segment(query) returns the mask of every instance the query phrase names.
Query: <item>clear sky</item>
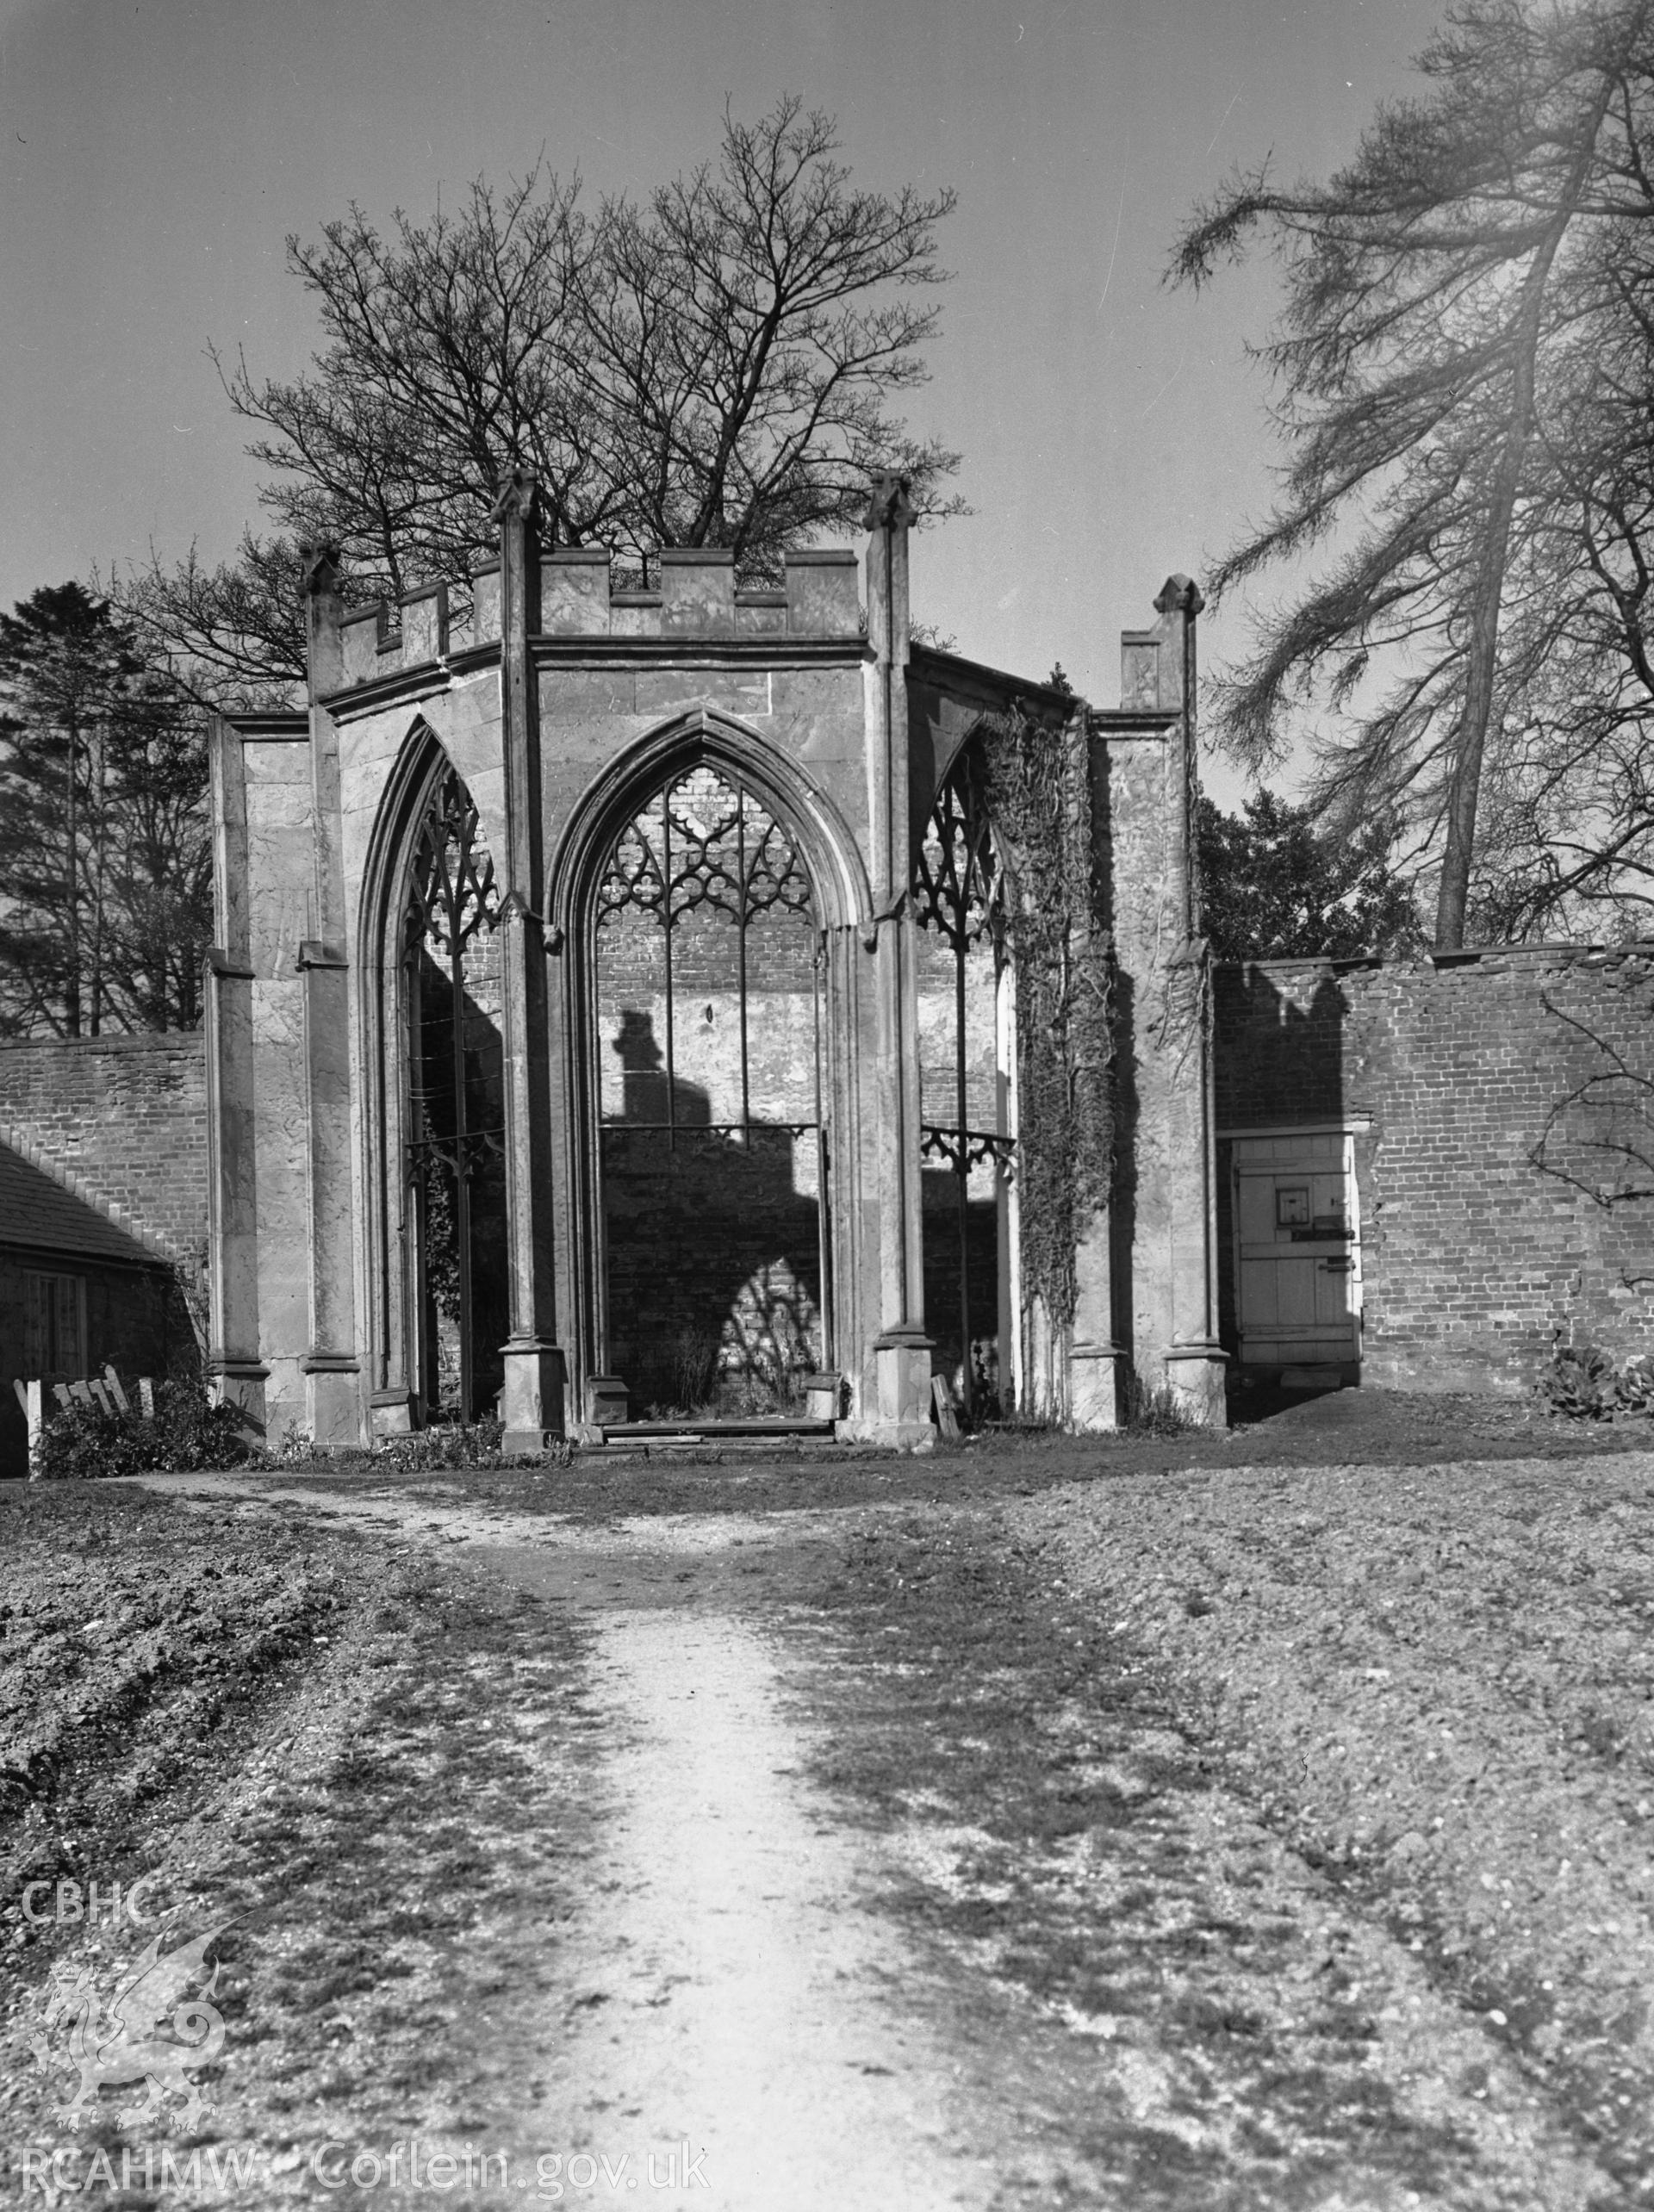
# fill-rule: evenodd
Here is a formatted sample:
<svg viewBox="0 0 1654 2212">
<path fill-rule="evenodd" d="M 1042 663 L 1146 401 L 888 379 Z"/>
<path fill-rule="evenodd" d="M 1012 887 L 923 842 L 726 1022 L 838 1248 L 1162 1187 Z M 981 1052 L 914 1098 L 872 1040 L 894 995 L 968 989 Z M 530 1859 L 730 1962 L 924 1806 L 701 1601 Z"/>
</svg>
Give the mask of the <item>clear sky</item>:
<svg viewBox="0 0 1654 2212">
<path fill-rule="evenodd" d="M 421 218 L 477 173 L 519 174 L 539 156 L 599 191 L 648 186 L 714 150 L 724 99 L 755 115 L 787 88 L 835 114 L 859 183 L 957 187 L 960 208 L 943 227 L 944 332 L 909 418 L 965 452 L 961 487 L 976 512 L 915 544 L 915 607 L 972 656 L 1037 677 L 1057 658 L 1095 702 L 1117 698 L 1117 631 L 1152 619 L 1149 601 L 1168 572 L 1200 569 L 1271 496 L 1266 388 L 1242 351 L 1266 326 L 1273 283 L 1248 268 L 1197 298 L 1160 282 L 1184 214 L 1239 160 L 1320 175 L 1347 157 L 1377 100 L 1397 94 L 1439 12 L 1434 0 L 0 0 L 0 606 L 43 584 L 159 553 L 226 558 L 256 509 L 257 477 L 205 350 L 244 348 L 255 375 L 295 370 L 317 339 L 306 295 L 284 268 L 285 235 L 309 236 L 353 198 L 382 222 L 398 204 Z M 1207 664 L 1239 642 L 1240 612 L 1207 624 Z"/>
</svg>

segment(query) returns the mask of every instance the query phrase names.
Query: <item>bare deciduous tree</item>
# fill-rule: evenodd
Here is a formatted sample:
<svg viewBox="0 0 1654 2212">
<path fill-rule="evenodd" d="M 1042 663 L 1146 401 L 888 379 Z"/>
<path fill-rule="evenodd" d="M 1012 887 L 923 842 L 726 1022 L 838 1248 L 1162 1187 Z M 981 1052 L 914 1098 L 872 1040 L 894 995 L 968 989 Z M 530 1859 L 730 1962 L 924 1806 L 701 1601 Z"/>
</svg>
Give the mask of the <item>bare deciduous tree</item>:
<svg viewBox="0 0 1654 2212">
<path fill-rule="evenodd" d="M 278 535 L 246 540 L 231 568 L 150 566 L 122 594 L 145 635 L 177 655 L 196 688 L 233 701 L 302 674 L 302 641 L 286 580 L 298 538 L 325 537 L 340 546 L 359 589 L 395 594 L 428 577 L 456 578 L 492 544 L 488 508 L 514 465 L 534 469 L 552 543 L 607 543 L 634 565 L 661 544 L 730 547 L 746 574 L 773 573 L 783 552 L 831 528 L 859 527 L 869 472 L 899 468 L 923 513 L 961 512 L 945 488 L 959 457 L 908 432 L 890 404 L 925 381 L 923 350 L 937 329 L 936 227 L 954 205 L 952 193 L 863 193 L 836 159 L 833 122 L 789 96 L 751 125 L 726 114 L 719 157 L 636 203 L 622 196 L 584 214 L 578 184 L 535 171 L 502 193 L 479 178 L 458 208 L 420 223 L 399 212 L 387 237 L 356 207 L 312 245 L 289 239 L 289 263 L 318 307 L 326 343 L 302 376 L 258 381 L 244 361 L 221 365 L 231 404 L 259 433 L 249 450 L 274 472 L 261 497 Z"/>
</svg>

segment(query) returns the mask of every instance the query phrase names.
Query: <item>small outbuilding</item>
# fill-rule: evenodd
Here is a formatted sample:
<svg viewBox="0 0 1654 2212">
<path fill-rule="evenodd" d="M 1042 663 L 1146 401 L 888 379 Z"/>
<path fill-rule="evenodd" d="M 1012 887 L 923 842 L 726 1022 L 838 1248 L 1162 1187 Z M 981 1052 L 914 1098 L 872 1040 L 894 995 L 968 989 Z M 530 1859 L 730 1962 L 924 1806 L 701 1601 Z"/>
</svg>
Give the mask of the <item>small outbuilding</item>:
<svg viewBox="0 0 1654 2212">
<path fill-rule="evenodd" d="M 106 1363 L 127 1375 L 165 1375 L 179 1365 L 194 1366 L 196 1346 L 171 1264 L 42 1167 L 0 1141 L 0 1477 L 22 1476 L 28 1468 L 25 1416 L 13 1384 L 16 1378 L 67 1383 L 101 1374 Z"/>
</svg>

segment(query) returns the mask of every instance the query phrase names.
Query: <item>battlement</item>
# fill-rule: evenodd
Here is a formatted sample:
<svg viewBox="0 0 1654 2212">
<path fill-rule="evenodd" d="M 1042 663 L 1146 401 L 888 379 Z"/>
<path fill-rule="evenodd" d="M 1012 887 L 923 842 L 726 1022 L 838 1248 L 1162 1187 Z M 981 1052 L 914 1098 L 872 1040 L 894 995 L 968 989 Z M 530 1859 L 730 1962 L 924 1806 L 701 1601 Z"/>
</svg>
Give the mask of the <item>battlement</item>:
<svg viewBox="0 0 1654 2212">
<path fill-rule="evenodd" d="M 647 589 L 614 589 L 611 550 L 596 546 L 550 548 L 538 561 L 538 605 L 528 608 L 528 635 L 564 639 L 665 638 L 700 641 L 730 638 L 851 638 L 861 635 L 858 556 L 848 549 L 811 550 L 787 554 L 780 587 L 737 587 L 731 554 L 727 549 L 665 548 L 650 563 L 656 581 Z M 501 569 L 497 558 L 481 564 L 469 576 L 470 618 L 451 626 L 448 587 L 438 583 L 344 614 L 341 641 L 345 685 L 361 685 L 499 640 L 501 628 Z"/>
</svg>

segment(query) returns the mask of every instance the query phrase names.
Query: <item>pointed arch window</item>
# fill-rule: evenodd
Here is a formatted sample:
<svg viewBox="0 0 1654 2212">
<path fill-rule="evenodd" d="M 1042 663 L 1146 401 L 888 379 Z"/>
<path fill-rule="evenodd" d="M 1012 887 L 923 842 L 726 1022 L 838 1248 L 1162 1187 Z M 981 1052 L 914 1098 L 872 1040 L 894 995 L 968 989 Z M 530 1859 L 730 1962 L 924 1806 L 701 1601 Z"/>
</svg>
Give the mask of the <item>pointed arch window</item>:
<svg viewBox="0 0 1654 2212">
<path fill-rule="evenodd" d="M 663 1035 L 658 1039 L 659 1065 L 642 1086 L 629 1085 L 625 1119 L 644 1126 L 749 1131 L 755 1115 L 749 1004 L 754 942 L 766 917 L 800 921 L 814 932 L 814 901 L 808 876 L 793 836 L 739 780 L 704 762 L 677 776 L 631 818 L 615 842 L 600 883 L 596 910 L 599 934 L 641 921 L 657 944 Z M 718 980 L 733 983 L 738 1031 L 736 1077 L 706 1102 L 725 1109 L 722 1118 L 703 1110 L 694 1076 L 705 1057 L 694 1050 L 693 999 L 711 972 L 710 950 L 731 972 Z M 759 1102 L 762 1118 L 772 1119 L 771 1107 L 803 1103 L 796 1094 L 783 1102 L 772 1097 Z M 807 1116 L 801 1128 L 817 1120 L 813 1095 Z M 626 1065 L 628 1076 L 646 1072 Z"/>
<path fill-rule="evenodd" d="M 606 1357 L 640 1407 L 687 1413 L 774 1411 L 796 1398 L 800 1376 L 830 1356 L 824 1322 L 825 1142 L 821 1107 L 820 935 L 811 877 L 794 835 L 736 771 L 704 757 L 675 772 L 619 830 L 598 880 L 594 905 L 598 1074 L 606 1249 Z"/>
<path fill-rule="evenodd" d="M 426 1418 L 470 1421 L 488 1410 L 503 1376 L 500 1350 L 506 1338 L 502 1002 L 496 876 L 474 805 L 460 777 L 450 765 L 438 774 L 415 835 L 401 921 L 407 1080 L 403 1178 L 409 1202 L 420 1394 Z"/>
<path fill-rule="evenodd" d="M 921 1153 L 939 1166 L 925 1177 L 926 1320 L 955 1370 L 967 1411 L 990 1398 L 1010 1399 L 1009 1374 L 999 1381 L 1011 1267 L 1006 1227 L 1015 1151 L 1005 880 L 988 811 L 979 747 L 967 744 L 939 792 L 914 865 L 914 911 L 921 929 Z M 947 1179 L 947 1198 L 933 1186 L 937 1173 Z"/>
</svg>

